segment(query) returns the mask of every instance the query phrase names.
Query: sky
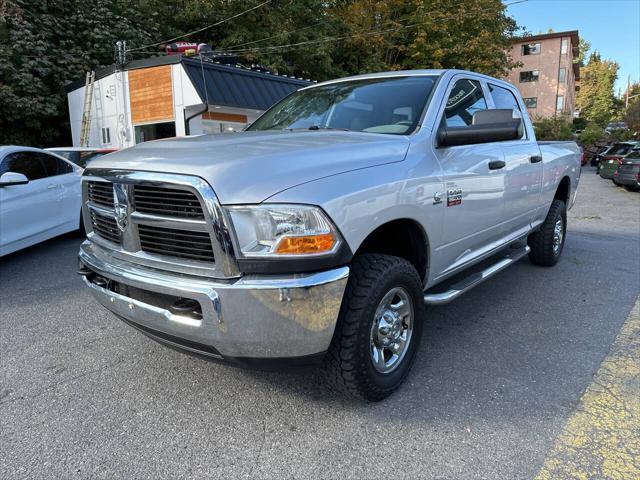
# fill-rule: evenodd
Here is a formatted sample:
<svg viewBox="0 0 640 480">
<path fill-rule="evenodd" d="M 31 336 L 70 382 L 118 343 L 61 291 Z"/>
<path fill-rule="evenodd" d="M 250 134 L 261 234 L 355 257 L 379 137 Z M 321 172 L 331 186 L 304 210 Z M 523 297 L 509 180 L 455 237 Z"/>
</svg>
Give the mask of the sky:
<svg viewBox="0 0 640 480">
<path fill-rule="evenodd" d="M 640 0 L 527 0 L 521 3 L 508 6 L 508 14 L 516 19 L 517 23 L 533 34 L 544 33 L 550 28 L 556 31 L 578 30 L 580 36 L 591 43 L 591 51 L 598 50 L 603 58 L 616 61 L 620 66 L 615 90 L 616 96 L 619 89 L 625 91 L 629 74 L 632 83 L 640 81 Z M 503 0 L 507 4 L 518 0 Z"/>
</svg>

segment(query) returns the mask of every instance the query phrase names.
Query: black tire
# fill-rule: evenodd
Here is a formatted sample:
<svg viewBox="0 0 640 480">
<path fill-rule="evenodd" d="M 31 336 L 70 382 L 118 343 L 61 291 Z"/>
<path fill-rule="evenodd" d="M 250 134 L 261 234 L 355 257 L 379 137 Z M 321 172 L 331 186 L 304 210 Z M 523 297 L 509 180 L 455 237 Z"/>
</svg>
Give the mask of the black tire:
<svg viewBox="0 0 640 480">
<path fill-rule="evenodd" d="M 334 335 L 321 370 L 322 375 L 327 383 L 337 390 L 350 396 L 369 401 L 379 401 L 387 397 L 399 387 L 407 375 L 413 363 L 422 332 L 425 307 L 424 308 L 422 283 L 416 269 L 407 260 L 394 256 L 379 254 L 364 254 L 356 256 L 352 263 L 349 281 L 347 285 Z M 381 302 L 393 289 L 400 289 L 408 298 L 413 310 L 412 330 L 404 355 L 397 363 L 393 370 L 383 373 L 377 371 L 372 358 L 372 338 L 376 313 Z M 403 328 L 407 331 L 406 325 L 403 319 Z"/>
<path fill-rule="evenodd" d="M 562 200 L 554 199 L 546 218 L 539 230 L 529 235 L 527 243 L 531 249 L 529 256 L 530 261 L 536 265 L 547 266 L 554 266 L 558 261 L 561 256 L 566 236 L 566 229 L 567 225 L 566 216 L 566 205 Z M 554 249 L 554 237 L 556 224 L 560 218 L 562 221 L 562 233 L 558 248 Z"/>
<path fill-rule="evenodd" d="M 627 191 L 634 192 L 639 191 L 640 189 L 640 187 L 627 185 L 624 185 L 624 187 Z"/>
</svg>

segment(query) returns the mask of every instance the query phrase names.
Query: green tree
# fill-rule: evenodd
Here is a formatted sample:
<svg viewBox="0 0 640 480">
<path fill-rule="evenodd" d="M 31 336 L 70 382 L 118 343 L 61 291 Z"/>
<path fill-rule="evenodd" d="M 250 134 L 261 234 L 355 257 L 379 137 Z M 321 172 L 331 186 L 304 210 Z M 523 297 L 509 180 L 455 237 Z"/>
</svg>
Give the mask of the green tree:
<svg viewBox="0 0 640 480">
<path fill-rule="evenodd" d="M 243 14 L 247 9 L 260 5 L 263 0 L 176 0 L 169 2 L 162 0 L 0 0 L 0 143 L 16 143 L 43 146 L 70 143 L 65 87 L 70 82 L 84 77 L 85 72 L 112 64 L 115 41 L 126 40 L 131 60 L 162 54 L 165 40 L 176 39 L 208 43 L 216 50 L 235 55 L 242 64 L 261 63 L 278 73 L 320 80 L 358 73 L 409 68 L 463 68 L 493 75 L 503 75 L 515 65 L 507 53 L 518 28 L 500 0 L 468 0 L 453 4 L 448 0 L 275 0 Z"/>
<path fill-rule="evenodd" d="M 637 134 L 640 133 L 640 82 L 630 85 L 628 93 L 629 99 L 629 104 L 625 107 L 624 114 L 624 119 L 628 127 L 632 132 Z M 622 99 L 624 102 L 627 92 L 626 92 Z"/>
<path fill-rule="evenodd" d="M 515 65 L 508 53 L 514 36 L 519 30 L 514 20 L 506 14 L 506 6 L 499 0 L 469 0 L 453 5 L 449 0 L 354 0 L 338 6 L 334 11 L 350 32 L 381 32 L 377 34 L 358 35 L 344 42 L 337 50 L 343 70 L 355 73 L 372 71 L 420 68 L 462 68 L 492 75 L 504 75 Z"/>
<path fill-rule="evenodd" d="M 578 138 L 581 144 L 589 146 L 592 145 L 604 138 L 604 132 L 603 128 L 598 125 L 594 123 L 589 123 L 584 129 L 581 133 Z"/>
<path fill-rule="evenodd" d="M 573 131 L 571 127 L 571 123 L 562 118 L 546 118 L 535 120 L 533 123 L 537 140 L 543 141 L 552 140 L 571 140 L 573 137 Z"/>
<path fill-rule="evenodd" d="M 579 110 L 581 115 L 589 121 L 593 122 L 601 126 L 605 126 L 612 118 L 616 112 L 616 100 L 614 94 L 614 87 L 617 77 L 618 63 L 608 60 L 602 60 L 599 53 L 597 51 L 590 55 L 589 61 L 586 66 L 582 67 L 580 73 L 580 89 L 577 94 L 576 101 L 576 105 Z"/>
<path fill-rule="evenodd" d="M 573 62 L 583 67 L 585 59 L 588 53 L 591 48 L 591 44 L 585 39 L 581 37 L 579 40 L 579 47 L 578 52 L 579 50 L 578 56 L 574 58 Z"/>
<path fill-rule="evenodd" d="M 119 39 L 150 40 L 149 26 L 139 24 L 135 19 L 141 17 L 136 9 L 124 0 L 49 0 L 45 1 L 3 1 L 0 8 L 0 144 L 14 143 L 41 146 L 70 143 L 65 85 L 82 77 L 86 71 L 113 63 L 114 42 Z M 151 24 L 151 17 L 144 17 Z"/>
</svg>

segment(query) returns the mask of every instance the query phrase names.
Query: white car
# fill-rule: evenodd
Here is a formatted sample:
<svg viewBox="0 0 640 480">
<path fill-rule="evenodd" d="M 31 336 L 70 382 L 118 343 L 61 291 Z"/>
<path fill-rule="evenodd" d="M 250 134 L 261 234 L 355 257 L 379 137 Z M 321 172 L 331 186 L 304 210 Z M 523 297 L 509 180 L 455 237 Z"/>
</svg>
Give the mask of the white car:
<svg viewBox="0 0 640 480">
<path fill-rule="evenodd" d="M 0 257 L 62 234 L 77 230 L 81 227 L 81 177 L 83 169 L 59 156 L 40 149 L 16 146 L 0 146 Z"/>
</svg>

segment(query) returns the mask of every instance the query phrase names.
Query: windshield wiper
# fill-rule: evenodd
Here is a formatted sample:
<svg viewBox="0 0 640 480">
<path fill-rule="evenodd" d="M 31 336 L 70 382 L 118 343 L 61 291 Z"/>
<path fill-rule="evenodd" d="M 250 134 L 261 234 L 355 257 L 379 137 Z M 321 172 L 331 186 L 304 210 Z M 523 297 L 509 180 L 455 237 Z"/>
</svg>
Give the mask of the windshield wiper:
<svg viewBox="0 0 640 480">
<path fill-rule="evenodd" d="M 312 125 L 307 128 L 309 130 L 331 130 L 346 131 L 350 131 L 349 129 L 343 128 L 338 128 L 325 126 L 319 125 Z"/>
</svg>

